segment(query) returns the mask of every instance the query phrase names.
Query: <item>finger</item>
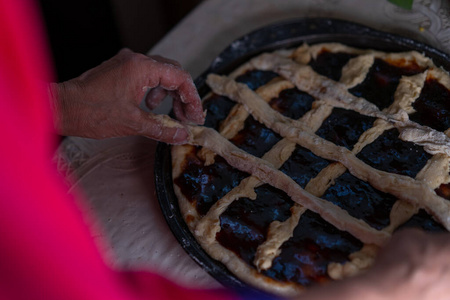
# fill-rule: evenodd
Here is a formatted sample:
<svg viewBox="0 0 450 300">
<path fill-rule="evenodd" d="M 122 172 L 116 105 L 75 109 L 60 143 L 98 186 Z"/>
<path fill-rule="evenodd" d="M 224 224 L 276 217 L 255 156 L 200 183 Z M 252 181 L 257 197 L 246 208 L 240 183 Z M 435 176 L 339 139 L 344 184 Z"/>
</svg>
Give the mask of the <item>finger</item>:
<svg viewBox="0 0 450 300">
<path fill-rule="evenodd" d="M 148 86 L 157 86 L 154 81 L 155 77 L 159 79 L 159 86 L 169 91 L 176 91 L 179 97 L 174 99 L 175 102 L 180 102 L 184 105 L 179 106 L 181 107 L 184 113 L 186 120 L 197 123 L 202 124 L 204 120 L 201 101 L 193 81 L 189 73 L 180 68 L 170 65 L 165 65 L 154 60 L 153 61 L 156 65 L 154 69 L 156 76 L 150 79 Z"/>
<path fill-rule="evenodd" d="M 176 118 L 182 122 L 194 122 L 201 125 L 204 124 L 205 119 L 205 115 L 203 111 L 195 109 L 196 110 L 191 110 L 192 106 L 189 104 L 185 104 L 179 99 L 179 95 L 174 93 L 171 94 L 171 95 L 173 99 L 173 111 Z"/>
<path fill-rule="evenodd" d="M 145 100 L 145 102 L 147 106 L 150 110 L 152 110 L 159 106 L 160 104 L 164 99 L 167 95 L 168 93 L 166 90 L 161 87 L 157 87 L 152 89 L 147 93 Z"/>
<path fill-rule="evenodd" d="M 185 94 L 192 93 L 192 91 L 186 91 L 182 92 L 184 87 L 189 84 L 185 83 L 187 84 L 183 84 L 178 91 L 177 97 L 174 97 L 174 104 L 180 108 L 180 113 L 182 113 L 186 121 L 190 121 L 199 124 L 204 124 L 205 118 L 202 105 L 201 100 L 194 85 L 192 85 L 194 88 L 195 97 L 188 98 L 190 99 L 185 98 Z M 191 88 L 187 87 L 189 89 Z"/>
<path fill-rule="evenodd" d="M 172 108 L 173 106 L 173 112 L 177 120 L 178 120 L 185 123 L 185 122 L 189 122 L 189 118 L 186 115 L 185 111 L 183 107 L 183 104 L 179 99 L 178 95 L 174 93 L 171 93 L 171 94 L 173 101 Z"/>
<path fill-rule="evenodd" d="M 164 142 L 170 144 L 181 144 L 189 142 L 189 133 L 187 129 L 182 125 L 174 120 L 165 115 L 161 115 L 149 114 L 143 111 L 142 110 L 141 116 L 139 122 L 141 125 L 138 134 L 148 137 L 157 141 Z"/>
</svg>

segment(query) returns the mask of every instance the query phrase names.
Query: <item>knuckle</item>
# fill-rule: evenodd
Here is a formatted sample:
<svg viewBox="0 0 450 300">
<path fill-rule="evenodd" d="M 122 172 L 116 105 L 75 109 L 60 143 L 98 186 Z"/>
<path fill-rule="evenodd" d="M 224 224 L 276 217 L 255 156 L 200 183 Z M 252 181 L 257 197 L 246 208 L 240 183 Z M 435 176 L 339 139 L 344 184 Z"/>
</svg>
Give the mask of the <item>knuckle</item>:
<svg viewBox="0 0 450 300">
<path fill-rule="evenodd" d="M 130 55 L 128 54 L 132 53 L 134 52 L 130 49 L 126 47 L 124 48 L 122 48 L 119 52 L 119 54 L 124 55 Z"/>
<path fill-rule="evenodd" d="M 185 80 L 183 81 L 187 81 L 191 80 L 191 76 L 189 72 L 183 69 L 180 69 L 180 76 Z"/>
<path fill-rule="evenodd" d="M 128 50 L 124 53 L 123 57 L 124 63 L 125 63 L 130 66 L 137 66 L 142 63 L 143 60 L 146 59 L 146 56 L 140 53 L 137 53 L 130 50 Z"/>
</svg>

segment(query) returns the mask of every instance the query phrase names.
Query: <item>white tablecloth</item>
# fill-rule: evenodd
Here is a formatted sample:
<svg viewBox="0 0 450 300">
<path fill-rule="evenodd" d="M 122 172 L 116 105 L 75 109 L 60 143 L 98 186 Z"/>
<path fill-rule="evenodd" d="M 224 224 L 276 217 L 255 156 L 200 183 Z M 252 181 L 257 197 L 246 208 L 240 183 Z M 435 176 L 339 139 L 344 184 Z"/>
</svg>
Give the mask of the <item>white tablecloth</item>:
<svg viewBox="0 0 450 300">
<path fill-rule="evenodd" d="M 153 163 L 156 143 L 148 139 L 137 137 L 109 139 L 100 141 L 73 137 L 68 137 L 62 143 L 56 158 L 61 171 L 72 177 L 70 192 L 77 190 L 84 194 L 89 208 L 103 230 L 101 238 L 108 240 L 115 256 L 117 267 L 146 269 L 161 273 L 182 284 L 207 288 L 220 287 L 218 283 L 197 265 L 183 250 L 170 231 L 161 213 L 154 189 Z M 399 34 L 423 41 L 445 52 L 450 53 L 450 2 L 443 0 L 414 0 L 413 10 L 404 10 L 384 0 L 206 0 L 184 19 L 148 53 L 159 54 L 179 61 L 191 74 L 194 78 L 199 75 L 224 48 L 234 40 L 253 30 L 274 22 L 303 17 L 329 17 L 353 21 L 381 30 Z M 170 103 L 165 103 L 155 112 L 166 113 L 170 110 Z"/>
</svg>

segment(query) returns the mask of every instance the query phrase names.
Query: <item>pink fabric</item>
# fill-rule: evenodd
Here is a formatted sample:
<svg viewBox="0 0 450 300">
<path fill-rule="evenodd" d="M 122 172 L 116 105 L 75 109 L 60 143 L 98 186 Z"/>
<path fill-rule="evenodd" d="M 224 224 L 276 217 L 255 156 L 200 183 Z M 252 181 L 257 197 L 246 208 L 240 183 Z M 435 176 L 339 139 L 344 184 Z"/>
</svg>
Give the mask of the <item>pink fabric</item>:
<svg viewBox="0 0 450 300">
<path fill-rule="evenodd" d="M 0 119 L 2 130 L 0 156 L 0 299 L 44 299 L 48 300 L 71 299 L 96 300 L 109 299 L 231 299 L 230 291 L 214 292 L 185 290 L 155 274 L 140 272 L 129 273 L 112 270 L 105 262 L 105 258 L 91 238 L 92 233 L 87 225 L 88 217 L 84 215 L 77 201 L 66 194 L 63 181 L 50 161 L 56 145 L 56 137 L 52 132 L 51 114 L 44 83 L 50 79 L 49 62 L 40 21 L 35 12 L 34 2 L 23 0 L 0 0 Z"/>
</svg>

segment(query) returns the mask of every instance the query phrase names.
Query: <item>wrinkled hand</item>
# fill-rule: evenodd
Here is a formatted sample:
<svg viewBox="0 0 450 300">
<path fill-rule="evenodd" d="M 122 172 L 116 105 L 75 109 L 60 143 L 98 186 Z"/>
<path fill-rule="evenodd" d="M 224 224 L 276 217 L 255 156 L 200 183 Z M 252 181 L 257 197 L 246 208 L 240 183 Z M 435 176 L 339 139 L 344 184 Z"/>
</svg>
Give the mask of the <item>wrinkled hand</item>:
<svg viewBox="0 0 450 300">
<path fill-rule="evenodd" d="M 78 136 L 98 139 L 103 138 L 136 135 L 142 135 L 156 140 L 174 144 L 186 142 L 188 133 L 182 123 L 191 122 L 203 125 L 204 117 L 199 96 L 189 73 L 183 70 L 177 62 L 158 56 L 147 56 L 124 49 L 115 56 L 76 78 L 59 84 L 52 84 L 50 89 L 57 112 L 55 122 L 60 134 L 68 136 Z M 181 123 L 169 122 L 160 116 L 147 112 L 139 107 L 146 94 L 146 104 L 148 108 L 155 109 L 168 94 L 173 98 L 173 107 L 174 115 Z"/>
<path fill-rule="evenodd" d="M 430 233 L 415 229 L 408 229 L 396 233 L 386 247 L 381 252 L 375 265 L 372 270 L 362 278 L 368 282 L 371 282 L 386 295 L 397 295 L 391 299 L 430 300 L 439 300 L 450 299 L 450 237 L 449 233 Z"/>
<path fill-rule="evenodd" d="M 327 285 L 313 288 L 299 298 L 305 300 L 355 300 L 359 299 L 370 300 L 445 300 L 450 299 L 450 233 L 428 233 L 415 229 L 407 229 L 395 233 L 390 241 L 381 251 L 373 267 L 364 274 Z"/>
</svg>

